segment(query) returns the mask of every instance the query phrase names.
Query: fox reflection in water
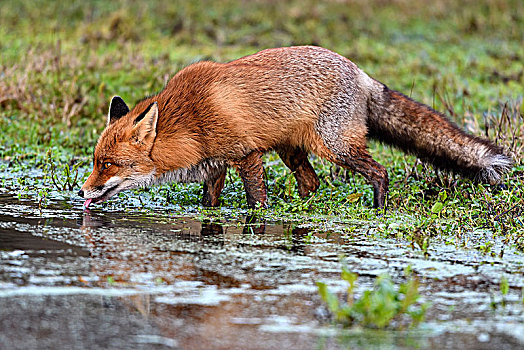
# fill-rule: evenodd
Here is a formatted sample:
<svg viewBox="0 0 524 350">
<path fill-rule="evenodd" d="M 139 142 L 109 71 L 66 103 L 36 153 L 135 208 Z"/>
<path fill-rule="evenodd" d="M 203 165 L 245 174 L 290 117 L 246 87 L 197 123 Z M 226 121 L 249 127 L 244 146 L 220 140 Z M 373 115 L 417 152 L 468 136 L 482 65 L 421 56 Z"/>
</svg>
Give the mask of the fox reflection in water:
<svg viewBox="0 0 524 350">
<path fill-rule="evenodd" d="M 271 316 L 271 310 L 275 303 L 284 310 L 290 306 L 302 320 L 311 316 L 309 307 L 296 309 L 297 298 L 271 299 L 258 306 L 253 298 L 259 291 L 276 289 L 289 271 L 274 266 L 276 256 L 275 251 L 283 251 L 283 267 L 289 264 L 288 257 L 307 254 L 304 238 L 308 230 L 285 225 L 271 225 L 251 216 L 241 225 L 230 225 L 186 218 L 173 218 L 165 220 L 103 212 L 104 213 L 85 211 L 80 223 L 89 249 L 91 258 L 89 264 L 92 272 L 96 277 L 94 284 L 106 288 L 136 288 L 137 295 L 107 298 L 107 307 L 123 309 L 131 313 L 138 313 L 144 316 L 144 322 L 152 323 L 162 339 L 173 340 L 182 348 L 215 348 L 218 337 L 221 344 L 238 344 L 239 333 L 244 340 L 260 337 L 258 326 L 238 325 L 231 321 L 250 317 L 249 310 L 257 310 L 257 319 L 263 320 Z M 244 294 L 243 290 L 254 290 L 250 292 Z"/>
<path fill-rule="evenodd" d="M 209 220 L 200 221 L 196 219 L 184 217 L 168 218 L 160 218 L 145 216 L 131 215 L 124 213 L 92 212 L 86 209 L 79 219 L 78 223 L 85 235 L 86 239 L 92 247 L 96 246 L 111 250 L 121 250 L 114 246 L 125 242 L 126 247 L 134 251 L 139 250 L 150 250 L 155 245 L 161 242 L 171 241 L 175 238 L 180 243 L 187 241 L 196 242 L 200 241 L 213 245 L 223 246 L 227 236 L 236 235 L 253 235 L 258 236 L 263 235 L 270 241 L 281 241 L 282 237 L 286 237 L 290 240 L 284 245 L 269 244 L 264 246 L 285 250 L 298 255 L 304 255 L 305 244 L 304 239 L 310 232 L 309 228 L 301 227 L 291 223 L 285 224 L 267 224 L 264 219 L 254 215 L 245 217 L 241 231 L 237 222 L 213 222 Z M 140 240 L 141 244 L 129 246 L 130 241 Z M 235 244 L 243 245 L 244 243 L 239 242 Z"/>
</svg>

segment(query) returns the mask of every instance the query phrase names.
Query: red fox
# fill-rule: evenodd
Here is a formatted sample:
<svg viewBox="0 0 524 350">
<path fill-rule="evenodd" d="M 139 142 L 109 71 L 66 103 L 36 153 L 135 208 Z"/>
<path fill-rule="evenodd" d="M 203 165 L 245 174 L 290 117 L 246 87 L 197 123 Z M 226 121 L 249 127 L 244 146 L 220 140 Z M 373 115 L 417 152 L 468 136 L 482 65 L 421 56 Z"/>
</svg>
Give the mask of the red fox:
<svg viewBox="0 0 524 350">
<path fill-rule="evenodd" d="M 94 169 L 78 194 L 86 200 L 84 206 L 106 200 L 123 190 L 172 181 L 204 181 L 203 205 L 216 206 L 223 187 L 226 167 L 236 168 L 243 182 L 249 207 L 266 206 L 266 191 L 263 175 L 262 154 L 275 149 L 297 178 L 300 196 L 306 196 L 319 186 L 318 179 L 306 156 L 311 153 L 363 175 L 374 188 L 374 207 L 383 209 L 388 188 L 387 169 L 372 158 L 366 147 L 367 138 L 375 139 L 397 147 L 441 169 L 454 171 L 468 177 L 493 184 L 498 183 L 502 174 L 510 170 L 513 161 L 500 148 L 487 140 L 468 135 L 443 115 L 371 78 L 348 59 L 324 48 L 305 46 L 269 49 L 227 63 L 199 62 L 184 68 L 172 78 L 161 92 L 138 102 L 131 111 L 121 98 L 116 95 L 111 101 L 106 128 L 100 136 L 94 152 Z"/>
</svg>

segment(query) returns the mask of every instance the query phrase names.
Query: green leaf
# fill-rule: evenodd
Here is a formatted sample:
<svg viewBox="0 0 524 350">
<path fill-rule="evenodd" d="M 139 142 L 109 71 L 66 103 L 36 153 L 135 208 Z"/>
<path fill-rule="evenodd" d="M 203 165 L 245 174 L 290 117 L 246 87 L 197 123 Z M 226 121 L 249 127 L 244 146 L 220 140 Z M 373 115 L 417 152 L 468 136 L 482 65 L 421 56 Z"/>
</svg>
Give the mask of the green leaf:
<svg viewBox="0 0 524 350">
<path fill-rule="evenodd" d="M 322 282 L 317 282 L 318 290 L 319 288 L 319 293 L 322 299 L 327 305 L 327 306 L 330 311 L 331 312 L 335 314 L 339 311 L 339 306 L 337 297 L 334 294 L 330 293 L 328 289 L 326 284 Z"/>
<path fill-rule="evenodd" d="M 363 193 L 351 193 L 353 194 L 349 194 L 346 198 L 347 202 L 352 203 L 357 202 L 363 195 Z"/>
<path fill-rule="evenodd" d="M 358 275 L 355 273 L 351 272 L 345 267 L 343 267 L 341 275 L 341 278 L 349 283 L 350 285 L 351 290 L 353 290 L 356 279 L 357 281 Z"/>
<path fill-rule="evenodd" d="M 432 206 L 431 211 L 432 213 L 436 214 L 440 213 L 444 206 L 442 202 L 437 202 Z"/>
<path fill-rule="evenodd" d="M 503 295 L 507 295 L 507 294 L 509 291 L 509 284 L 507 279 L 504 275 L 501 279 L 500 284 L 500 290 L 502 294 Z"/>
</svg>

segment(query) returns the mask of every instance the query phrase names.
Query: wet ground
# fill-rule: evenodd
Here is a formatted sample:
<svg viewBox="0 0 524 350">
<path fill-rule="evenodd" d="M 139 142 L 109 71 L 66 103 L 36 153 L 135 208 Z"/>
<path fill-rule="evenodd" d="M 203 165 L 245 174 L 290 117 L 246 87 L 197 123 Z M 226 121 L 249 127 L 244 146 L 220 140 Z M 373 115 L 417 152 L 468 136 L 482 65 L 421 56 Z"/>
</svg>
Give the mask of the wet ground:
<svg viewBox="0 0 524 350">
<path fill-rule="evenodd" d="M 265 222 L 260 219 L 254 225 L 226 217 L 215 221 L 173 216 L 168 209 L 149 212 L 95 209 L 83 211 L 80 201 L 64 200 L 51 201 L 40 210 L 36 199 L 19 199 L 5 187 L 0 194 L 0 349 L 326 349 L 349 348 L 513 349 L 524 348 L 524 318 L 521 291 L 524 285 L 524 257 L 507 246 L 500 257 L 501 243 L 493 237 L 495 256 L 440 243 L 431 244 L 428 257 L 408 242 L 393 239 L 375 238 L 358 224 L 337 224 L 336 220 L 306 225 L 296 222 Z M 332 325 L 317 292 L 316 281 L 323 281 L 342 298 L 345 286 L 340 279 L 341 255 L 345 256 L 348 267 L 359 274 L 357 294 L 371 287 L 376 276 L 387 271 L 396 283 L 401 281 L 404 267 L 410 264 L 421 282 L 420 292 L 431 304 L 423 324 L 410 331 L 342 330 Z M 499 286 L 502 276 L 509 281 L 509 293 L 503 297 Z"/>
</svg>

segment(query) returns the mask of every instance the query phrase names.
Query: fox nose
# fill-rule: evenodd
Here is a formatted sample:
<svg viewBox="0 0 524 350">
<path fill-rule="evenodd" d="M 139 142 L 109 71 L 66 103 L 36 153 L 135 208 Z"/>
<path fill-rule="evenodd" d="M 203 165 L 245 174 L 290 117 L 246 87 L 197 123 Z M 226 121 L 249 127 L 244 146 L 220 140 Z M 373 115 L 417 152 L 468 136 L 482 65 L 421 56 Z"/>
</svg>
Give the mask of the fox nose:
<svg viewBox="0 0 524 350">
<path fill-rule="evenodd" d="M 78 193 L 79 196 L 83 198 L 84 196 L 84 191 L 83 190 L 79 190 Z"/>
</svg>

